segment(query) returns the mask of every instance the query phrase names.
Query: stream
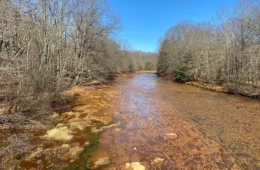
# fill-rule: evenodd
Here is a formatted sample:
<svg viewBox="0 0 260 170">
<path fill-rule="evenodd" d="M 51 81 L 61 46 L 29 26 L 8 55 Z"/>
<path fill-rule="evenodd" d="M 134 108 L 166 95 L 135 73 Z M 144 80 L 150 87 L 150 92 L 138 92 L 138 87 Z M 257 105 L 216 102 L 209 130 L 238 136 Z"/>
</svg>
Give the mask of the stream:
<svg viewBox="0 0 260 170">
<path fill-rule="evenodd" d="M 245 97 L 210 91 L 187 85 L 174 83 L 170 80 L 163 79 L 152 73 L 139 73 L 119 77 L 107 87 L 96 88 L 91 90 L 79 91 L 80 95 L 69 105 L 69 109 L 59 114 L 57 127 L 46 132 L 41 130 L 28 132 L 34 137 L 30 140 L 34 147 L 19 160 L 19 165 L 14 169 L 86 169 L 121 170 L 127 169 L 140 170 L 163 170 L 186 169 L 260 169 L 260 101 Z M 2 146 L 7 144 L 2 142 Z"/>
<path fill-rule="evenodd" d="M 158 77 L 154 74 L 142 74 L 137 74 L 116 80 L 116 84 L 122 93 L 120 97 L 120 101 L 115 110 L 117 110 L 115 117 L 123 122 L 120 132 L 110 129 L 101 135 L 99 148 L 92 157 L 96 158 L 100 156 L 109 156 L 111 160 L 109 167 L 115 167 L 115 169 L 124 169 L 125 162 L 139 162 L 148 169 L 161 169 L 165 170 L 182 169 L 260 169 L 260 102 L 251 98 L 210 91 L 187 85 L 179 84 Z M 156 161 L 155 158 L 160 158 L 164 161 Z"/>
</svg>

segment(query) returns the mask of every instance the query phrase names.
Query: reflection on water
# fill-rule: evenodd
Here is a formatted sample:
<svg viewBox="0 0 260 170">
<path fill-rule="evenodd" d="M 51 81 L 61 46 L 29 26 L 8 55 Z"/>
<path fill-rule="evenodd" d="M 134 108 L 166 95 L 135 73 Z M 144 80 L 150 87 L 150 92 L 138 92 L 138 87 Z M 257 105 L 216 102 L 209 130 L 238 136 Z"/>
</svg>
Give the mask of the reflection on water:
<svg viewBox="0 0 260 170">
<path fill-rule="evenodd" d="M 209 91 L 186 85 L 173 83 L 172 81 L 159 78 L 154 74 L 135 74 L 127 77 L 120 78 L 114 83 L 122 92 L 119 104 L 114 108 L 115 112 L 115 117 L 123 122 L 120 132 L 116 132 L 112 129 L 101 135 L 99 150 L 92 157 L 98 157 L 100 153 L 105 153 L 111 157 L 112 162 L 110 167 L 122 168 L 126 162 L 140 162 L 149 169 L 188 169 L 192 168 L 197 169 L 260 169 L 260 102 L 256 100 L 240 96 L 231 95 Z M 153 160 L 158 157 L 165 159 L 160 165 L 152 164 Z M 179 136 L 173 139 L 167 137 L 166 133 L 174 133 Z"/>
</svg>

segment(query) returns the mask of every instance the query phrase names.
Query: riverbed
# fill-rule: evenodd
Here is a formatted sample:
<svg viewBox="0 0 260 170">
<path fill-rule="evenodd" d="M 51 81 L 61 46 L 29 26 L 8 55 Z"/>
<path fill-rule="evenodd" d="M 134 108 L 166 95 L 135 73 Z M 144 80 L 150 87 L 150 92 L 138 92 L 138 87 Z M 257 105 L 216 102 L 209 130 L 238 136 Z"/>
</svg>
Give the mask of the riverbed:
<svg viewBox="0 0 260 170">
<path fill-rule="evenodd" d="M 120 102 L 116 107 L 117 112 L 114 116 L 123 122 L 118 133 L 112 128 L 101 135 L 99 148 L 93 156 L 94 159 L 100 156 L 109 156 L 111 160 L 109 167 L 115 167 L 122 170 L 127 162 L 138 162 L 148 169 L 256 169 L 260 169 L 260 102 L 250 98 L 205 90 L 187 85 L 179 84 L 158 77 L 154 74 L 147 74 L 136 74 L 126 77 L 117 79 L 115 83 L 122 93 L 120 97 Z M 156 159 L 161 161 L 157 162 Z"/>
<path fill-rule="evenodd" d="M 159 77 L 151 73 L 139 73 L 119 77 L 107 86 L 93 88 L 79 91 L 79 96 L 72 102 L 67 105 L 64 110 L 57 115 L 58 123 L 54 128 L 68 131 L 69 137 L 60 138 L 59 133 L 54 136 L 48 136 L 54 130 L 28 131 L 32 137 L 29 141 L 34 144 L 30 152 L 24 154 L 17 160 L 19 163 L 16 169 L 98 169 L 111 170 L 134 169 L 134 166 L 148 170 L 199 169 L 260 169 L 260 100 L 206 90 L 188 85 L 180 84 Z M 7 133 L 6 138 L 12 135 Z M 71 156 L 71 152 L 77 153 Z M 8 143 L 1 142 L 5 145 Z"/>
</svg>

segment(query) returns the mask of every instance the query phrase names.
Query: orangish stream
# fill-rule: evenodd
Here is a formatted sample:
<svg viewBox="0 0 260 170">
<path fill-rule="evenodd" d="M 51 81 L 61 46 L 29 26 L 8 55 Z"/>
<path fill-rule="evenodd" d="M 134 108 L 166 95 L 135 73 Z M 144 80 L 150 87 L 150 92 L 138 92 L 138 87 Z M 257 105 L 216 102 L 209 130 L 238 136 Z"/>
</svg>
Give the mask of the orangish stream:
<svg viewBox="0 0 260 170">
<path fill-rule="evenodd" d="M 187 85 L 173 83 L 172 81 L 157 77 L 154 73 L 140 73 L 119 77 L 108 86 L 83 90 L 77 98 L 71 103 L 66 108 L 57 118 L 57 124 L 53 129 L 41 130 L 28 129 L 24 131 L 19 131 L 20 136 L 17 136 L 17 131 L 12 131 L 0 130 L 0 163 L 0 168 L 12 169 L 90 169 L 113 170 L 123 170 L 134 162 L 138 162 L 140 170 L 145 167 L 146 170 L 203 169 L 260 169 L 260 100 L 210 91 Z M 28 144 L 29 148 L 24 148 L 23 141 L 18 145 L 17 152 L 8 152 L 8 145 L 13 146 L 9 139 L 19 139 L 21 136 Z M 99 158 L 105 158 L 101 165 L 97 165 Z M 18 154 L 22 147 L 25 151 Z"/>
<path fill-rule="evenodd" d="M 115 84 L 121 92 L 120 100 L 114 108 L 114 115 L 116 119 L 121 120 L 122 125 L 116 129 L 110 129 L 101 135 L 100 140 L 100 144 L 97 150 L 92 157 L 94 159 L 101 156 L 109 156 L 112 162 L 105 169 L 124 169 L 125 162 L 139 162 L 148 169 L 168 170 L 179 169 L 260 169 L 260 101 L 244 97 L 209 91 L 186 85 L 173 83 L 172 81 L 163 79 L 158 77 L 154 74 L 144 74 L 137 74 L 117 79 Z M 156 158 L 160 158 L 165 160 L 156 164 L 152 162 Z M 168 134 L 176 134 L 176 136 L 172 136 Z"/>
</svg>

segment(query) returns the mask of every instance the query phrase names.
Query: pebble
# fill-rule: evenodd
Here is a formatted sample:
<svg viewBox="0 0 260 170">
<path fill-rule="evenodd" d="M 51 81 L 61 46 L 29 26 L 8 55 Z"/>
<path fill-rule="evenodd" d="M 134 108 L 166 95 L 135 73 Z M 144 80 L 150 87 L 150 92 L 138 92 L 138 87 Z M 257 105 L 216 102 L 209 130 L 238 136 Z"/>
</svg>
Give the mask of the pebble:
<svg viewBox="0 0 260 170">
<path fill-rule="evenodd" d="M 70 148 L 70 145 L 68 144 L 64 144 L 60 146 L 65 149 L 67 148 Z"/>
<path fill-rule="evenodd" d="M 155 158 L 152 162 L 152 164 L 156 164 L 164 161 L 164 159 L 162 158 L 156 157 L 158 158 Z"/>
</svg>

